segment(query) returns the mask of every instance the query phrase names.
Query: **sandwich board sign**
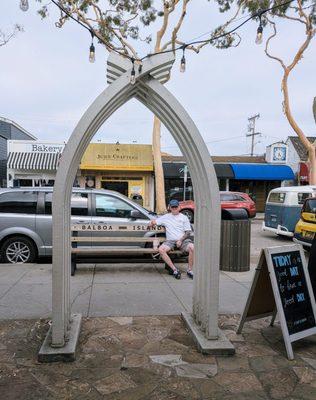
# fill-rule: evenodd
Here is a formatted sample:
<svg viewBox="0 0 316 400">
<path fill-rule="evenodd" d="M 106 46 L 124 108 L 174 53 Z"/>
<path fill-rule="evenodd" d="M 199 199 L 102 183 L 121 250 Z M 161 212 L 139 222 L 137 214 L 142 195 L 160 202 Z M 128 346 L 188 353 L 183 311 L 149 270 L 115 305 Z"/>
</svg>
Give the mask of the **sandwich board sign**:
<svg viewBox="0 0 316 400">
<path fill-rule="evenodd" d="M 241 333 L 243 326 L 246 321 L 272 316 L 271 324 L 272 326 L 277 313 L 279 316 L 280 322 L 288 359 L 294 359 L 292 346 L 292 342 L 296 341 L 305 337 L 316 334 L 316 308 L 314 296 L 306 264 L 305 256 L 301 245 L 294 245 L 273 247 L 262 250 L 245 307 L 236 333 Z"/>
</svg>

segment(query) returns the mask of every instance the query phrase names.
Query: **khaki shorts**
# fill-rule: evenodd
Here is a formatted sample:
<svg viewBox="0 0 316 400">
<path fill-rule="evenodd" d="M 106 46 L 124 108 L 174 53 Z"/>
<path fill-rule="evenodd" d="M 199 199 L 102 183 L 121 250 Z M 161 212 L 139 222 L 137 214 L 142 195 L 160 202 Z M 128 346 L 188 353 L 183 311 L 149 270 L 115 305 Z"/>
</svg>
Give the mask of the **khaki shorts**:
<svg viewBox="0 0 316 400">
<path fill-rule="evenodd" d="M 178 241 L 169 240 L 165 240 L 167 241 L 163 242 L 163 245 L 167 246 L 171 249 L 169 250 L 181 250 L 183 253 L 187 253 L 187 247 L 190 243 L 194 243 L 193 242 L 192 240 L 188 238 L 183 241 L 181 247 L 178 249 L 176 245 L 176 242 Z"/>
</svg>

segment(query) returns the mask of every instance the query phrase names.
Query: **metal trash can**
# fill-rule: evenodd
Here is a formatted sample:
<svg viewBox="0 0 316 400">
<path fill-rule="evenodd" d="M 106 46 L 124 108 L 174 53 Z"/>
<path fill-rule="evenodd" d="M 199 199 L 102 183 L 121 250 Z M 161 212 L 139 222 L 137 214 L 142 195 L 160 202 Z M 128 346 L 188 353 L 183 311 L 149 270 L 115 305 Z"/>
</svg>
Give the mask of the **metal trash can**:
<svg viewBox="0 0 316 400">
<path fill-rule="evenodd" d="M 250 267 L 250 245 L 251 223 L 248 217 L 247 211 L 243 209 L 222 209 L 221 234 L 220 259 L 220 270 L 225 271 L 249 271 Z"/>
</svg>

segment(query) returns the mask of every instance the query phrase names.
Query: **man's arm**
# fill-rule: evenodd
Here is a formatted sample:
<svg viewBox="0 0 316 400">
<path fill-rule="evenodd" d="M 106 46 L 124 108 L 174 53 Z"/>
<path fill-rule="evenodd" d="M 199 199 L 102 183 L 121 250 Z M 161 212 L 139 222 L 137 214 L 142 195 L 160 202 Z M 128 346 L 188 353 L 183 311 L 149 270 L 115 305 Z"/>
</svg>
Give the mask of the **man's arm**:
<svg viewBox="0 0 316 400">
<path fill-rule="evenodd" d="M 184 235 L 181 237 L 182 238 L 178 240 L 176 244 L 178 248 L 180 248 L 184 240 L 190 237 L 192 231 L 191 230 L 189 231 L 185 231 Z"/>
</svg>

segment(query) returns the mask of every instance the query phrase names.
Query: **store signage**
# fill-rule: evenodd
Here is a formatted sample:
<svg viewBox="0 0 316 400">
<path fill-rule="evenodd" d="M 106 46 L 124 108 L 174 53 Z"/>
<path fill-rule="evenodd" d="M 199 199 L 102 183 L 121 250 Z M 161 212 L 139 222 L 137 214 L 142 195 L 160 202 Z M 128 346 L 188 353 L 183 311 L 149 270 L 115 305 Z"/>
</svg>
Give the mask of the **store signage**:
<svg viewBox="0 0 316 400">
<path fill-rule="evenodd" d="M 81 169 L 104 170 L 124 170 L 153 171 L 153 164 L 152 145 L 122 144 L 91 143 L 88 147 L 82 158 L 80 166 Z"/>
<path fill-rule="evenodd" d="M 294 357 L 291 343 L 305 337 L 316 334 L 316 305 L 303 251 L 301 245 L 291 245 L 263 249 L 261 254 L 259 264 L 256 270 L 248 298 L 237 332 L 240 333 L 245 321 L 273 315 L 273 323 L 276 313 L 278 313 L 287 353 L 289 359 L 293 359 Z"/>
<path fill-rule="evenodd" d="M 304 182 L 309 182 L 309 168 L 308 164 L 304 162 L 300 162 L 299 165 L 299 181 Z"/>
<path fill-rule="evenodd" d="M 10 152 L 14 152 L 37 153 L 62 153 L 63 149 L 64 149 L 65 145 L 64 143 L 53 143 L 34 141 L 9 141 L 9 145 L 8 150 Z"/>
</svg>

